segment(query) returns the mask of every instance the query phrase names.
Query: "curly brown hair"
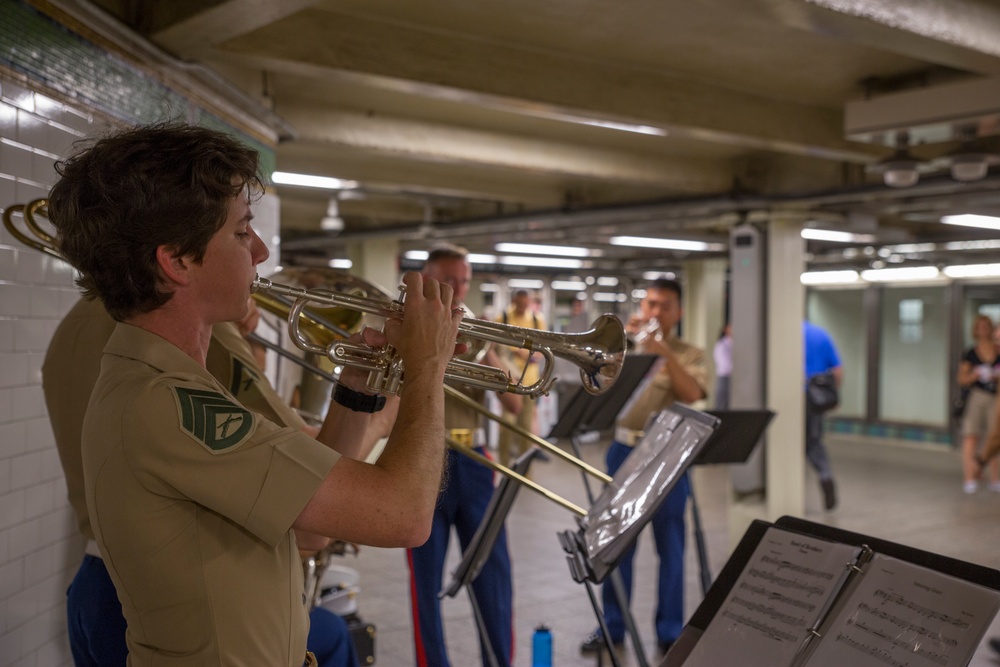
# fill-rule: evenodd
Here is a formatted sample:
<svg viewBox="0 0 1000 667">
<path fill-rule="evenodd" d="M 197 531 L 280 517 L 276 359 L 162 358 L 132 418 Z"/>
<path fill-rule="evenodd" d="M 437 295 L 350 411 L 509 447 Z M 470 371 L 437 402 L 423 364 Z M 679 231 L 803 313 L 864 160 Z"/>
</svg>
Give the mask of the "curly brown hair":
<svg viewBox="0 0 1000 667">
<path fill-rule="evenodd" d="M 88 297 L 98 296 L 114 319 L 121 320 L 162 307 L 173 295 L 161 285 L 155 250 L 163 245 L 179 256 L 188 256 L 201 263 L 209 241 L 225 222 L 231 199 L 245 191 L 254 199 L 264 192 L 258 153 L 231 136 L 214 130 L 175 124 L 160 124 L 132 128 L 85 143 L 75 154 L 55 165 L 61 178 L 49 192 L 48 215 L 58 231 L 60 251 L 79 272 L 77 283 Z"/>
</svg>

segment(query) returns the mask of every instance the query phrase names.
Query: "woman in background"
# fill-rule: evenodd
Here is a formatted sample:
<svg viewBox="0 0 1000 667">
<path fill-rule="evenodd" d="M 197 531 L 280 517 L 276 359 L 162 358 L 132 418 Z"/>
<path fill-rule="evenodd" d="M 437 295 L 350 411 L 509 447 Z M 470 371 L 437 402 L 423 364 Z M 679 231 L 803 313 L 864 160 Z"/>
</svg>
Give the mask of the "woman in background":
<svg viewBox="0 0 1000 667">
<path fill-rule="evenodd" d="M 975 493 L 978 489 L 978 478 L 977 453 L 982 440 L 989 433 L 995 409 L 998 373 L 1000 373 L 1000 361 L 993 338 L 994 324 L 988 316 L 980 314 L 974 319 L 972 330 L 975 343 L 965 354 L 959 366 L 957 378 L 959 385 L 969 389 L 962 421 L 962 456 L 964 480 L 963 489 L 965 493 Z M 996 459 L 990 465 L 990 490 L 1000 492 L 1000 465 Z"/>
</svg>

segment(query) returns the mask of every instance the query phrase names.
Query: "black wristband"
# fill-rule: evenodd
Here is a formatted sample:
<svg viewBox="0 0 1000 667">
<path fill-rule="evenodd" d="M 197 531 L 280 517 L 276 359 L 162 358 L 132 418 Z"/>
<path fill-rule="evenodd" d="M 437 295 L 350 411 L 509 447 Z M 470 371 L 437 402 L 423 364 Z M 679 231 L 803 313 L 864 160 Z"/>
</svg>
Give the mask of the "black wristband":
<svg viewBox="0 0 1000 667">
<path fill-rule="evenodd" d="M 335 402 L 354 411 L 361 412 L 372 413 L 382 410 L 386 402 L 386 397 L 381 395 L 370 395 L 355 391 L 342 384 L 337 383 L 332 397 Z"/>
</svg>

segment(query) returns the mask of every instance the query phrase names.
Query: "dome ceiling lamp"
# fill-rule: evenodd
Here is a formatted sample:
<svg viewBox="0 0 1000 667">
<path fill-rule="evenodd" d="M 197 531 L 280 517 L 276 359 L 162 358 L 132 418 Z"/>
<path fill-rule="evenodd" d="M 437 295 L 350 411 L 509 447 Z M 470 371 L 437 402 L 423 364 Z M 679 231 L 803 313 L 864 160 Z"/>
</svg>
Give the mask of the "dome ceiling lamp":
<svg viewBox="0 0 1000 667">
<path fill-rule="evenodd" d="M 909 132 L 901 131 L 896 134 L 896 143 L 897 147 L 894 153 L 880 161 L 865 167 L 868 173 L 881 174 L 885 185 L 896 188 L 912 187 L 919 181 L 919 172 L 926 167 L 924 163 L 910 153 L 908 149 L 909 141 Z"/>
</svg>

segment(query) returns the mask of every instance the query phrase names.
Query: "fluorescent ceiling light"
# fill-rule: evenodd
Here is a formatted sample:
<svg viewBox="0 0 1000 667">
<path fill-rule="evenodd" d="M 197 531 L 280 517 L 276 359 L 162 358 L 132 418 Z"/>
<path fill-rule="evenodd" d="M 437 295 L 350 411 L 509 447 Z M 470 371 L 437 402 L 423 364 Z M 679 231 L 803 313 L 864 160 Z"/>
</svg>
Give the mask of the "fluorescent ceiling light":
<svg viewBox="0 0 1000 667">
<path fill-rule="evenodd" d="M 482 283 L 480 286 L 480 291 L 484 292 L 495 293 L 500 291 L 500 286 L 495 283 Z"/>
<path fill-rule="evenodd" d="M 818 271 L 808 272 L 801 274 L 800 279 L 801 283 L 807 285 L 836 284 L 843 284 L 856 282 L 859 277 L 859 273 L 854 270 L 835 270 L 833 271 Z"/>
<path fill-rule="evenodd" d="M 291 185 L 324 189 L 339 190 L 355 188 L 359 185 L 357 181 L 311 175 L 277 171 L 272 174 L 272 182 L 281 185 Z"/>
<path fill-rule="evenodd" d="M 491 255 L 469 253 L 466 257 L 470 264 L 484 264 L 491 265 L 497 263 L 497 256 Z M 412 250 L 404 252 L 403 258 L 414 261 L 426 261 L 429 255 L 428 251 L 420 250 Z"/>
<path fill-rule="evenodd" d="M 1000 217 L 972 214 L 960 214 L 958 215 L 943 216 L 940 221 L 944 224 L 964 226 L 996 230 L 1000 230 Z"/>
<path fill-rule="evenodd" d="M 631 294 L 632 298 L 636 300 L 640 300 L 644 299 L 647 295 L 647 290 L 639 288 L 632 290 Z"/>
<path fill-rule="evenodd" d="M 1000 264 L 993 263 L 990 264 L 955 265 L 947 266 L 943 269 L 943 273 L 949 277 L 954 278 L 1000 277 Z"/>
<path fill-rule="evenodd" d="M 678 250 L 695 251 L 720 251 L 726 248 L 725 244 L 713 243 L 708 243 L 701 241 L 692 241 L 688 240 L 625 236 L 617 236 L 610 239 L 612 245 Z"/>
<path fill-rule="evenodd" d="M 598 292 L 593 295 L 593 300 L 600 302 L 624 302 L 626 298 L 625 294 L 610 293 Z"/>
<path fill-rule="evenodd" d="M 544 286 L 544 282 L 540 280 L 524 279 L 512 279 L 508 281 L 508 285 L 510 288 L 521 289 L 542 289 Z"/>
<path fill-rule="evenodd" d="M 658 279 L 674 280 L 676 278 L 676 274 L 672 272 L 652 271 L 647 271 L 642 274 L 643 280 L 652 281 Z"/>
<path fill-rule="evenodd" d="M 619 282 L 618 278 L 614 277 L 598 277 L 597 280 L 597 284 L 601 286 L 618 286 Z"/>
<path fill-rule="evenodd" d="M 667 130 L 653 126 L 598 120 L 590 120 L 584 119 L 575 122 L 592 126 L 655 136 L 668 136 Z"/>
<path fill-rule="evenodd" d="M 976 241 L 971 241 L 949 242 L 943 245 L 946 250 L 988 250 L 1000 248 L 1000 240 L 978 240 Z"/>
<path fill-rule="evenodd" d="M 582 260 L 576 259 L 545 257 L 515 256 L 499 256 L 498 260 L 500 264 L 514 266 L 546 267 L 576 269 L 583 268 L 584 264 Z"/>
<path fill-rule="evenodd" d="M 328 265 L 330 268 L 341 269 L 351 269 L 354 263 L 349 259 L 332 259 L 328 261 Z"/>
<path fill-rule="evenodd" d="M 874 282 L 884 282 L 907 281 L 928 280 L 933 279 L 938 277 L 940 273 L 936 267 L 930 266 L 920 266 L 918 267 L 906 267 L 882 269 L 876 269 L 866 270 L 861 272 L 861 278 L 867 281 Z"/>
<path fill-rule="evenodd" d="M 550 284 L 551 288 L 555 290 L 566 291 L 582 291 L 586 289 L 586 284 L 582 281 L 558 280 L 553 280 Z"/>
<path fill-rule="evenodd" d="M 875 241 L 875 236 L 864 234 L 856 234 L 848 232 L 810 228 L 803 228 L 800 235 L 803 239 L 835 242 L 852 243 L 870 243 Z"/>
<path fill-rule="evenodd" d="M 505 243 L 495 244 L 495 250 L 499 252 L 537 254 L 555 256 L 578 257 L 587 257 L 601 254 L 599 252 L 588 248 L 565 246 L 546 245 L 515 243 Z"/>
</svg>

